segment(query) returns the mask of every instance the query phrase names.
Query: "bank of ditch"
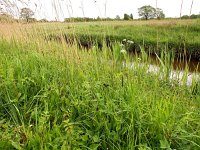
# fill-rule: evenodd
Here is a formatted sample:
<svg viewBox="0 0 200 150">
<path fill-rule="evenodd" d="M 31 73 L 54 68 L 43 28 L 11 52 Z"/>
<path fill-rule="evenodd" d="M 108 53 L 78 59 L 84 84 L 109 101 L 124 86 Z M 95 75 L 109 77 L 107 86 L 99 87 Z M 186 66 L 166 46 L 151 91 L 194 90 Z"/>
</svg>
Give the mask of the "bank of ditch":
<svg viewBox="0 0 200 150">
<path fill-rule="evenodd" d="M 125 22 L 118 22 L 110 23 L 111 25 L 107 23 L 83 23 L 81 24 L 77 23 L 73 24 L 73 26 L 66 23 L 57 26 L 56 29 L 48 28 L 48 32 L 45 32 L 45 39 L 51 39 L 58 40 L 63 38 L 67 41 L 77 40 L 80 45 L 85 45 L 89 47 L 96 44 L 98 47 L 102 47 L 104 42 L 108 44 L 109 46 L 116 42 L 121 42 L 124 38 L 129 40 L 134 41 L 135 45 L 130 51 L 135 51 L 135 50 L 139 51 L 139 46 L 143 46 L 146 52 L 161 54 L 163 49 L 167 49 L 170 52 L 174 53 L 178 57 L 183 56 L 194 59 L 200 60 L 200 38 L 198 33 L 200 32 L 199 20 L 195 21 L 191 23 L 186 21 L 184 24 L 179 22 L 179 20 L 176 22 L 173 20 L 162 22 L 163 21 L 145 22 L 140 23 L 132 21 L 134 22 L 128 24 Z"/>
<path fill-rule="evenodd" d="M 146 56 L 142 57 L 140 63 L 135 59 L 136 64 L 134 68 L 130 69 L 123 66 L 122 62 L 131 63 L 133 58 L 128 56 L 124 57 L 120 52 L 119 45 L 114 45 L 113 52 L 109 51 L 106 47 L 102 47 L 102 51 L 95 50 L 89 51 L 78 50 L 76 45 L 68 46 L 55 42 L 49 42 L 44 44 L 36 42 L 32 39 L 27 39 L 28 42 L 13 39 L 9 41 L 0 38 L 0 140 L 0 149 L 92 149 L 96 150 L 101 149 L 200 149 L 200 124 L 199 120 L 200 116 L 199 111 L 200 88 L 198 84 L 189 87 L 185 84 L 180 86 L 175 80 L 172 85 L 167 78 L 160 79 L 160 74 L 168 72 L 161 72 L 157 74 L 148 73 L 148 65 L 140 65 L 141 61 L 146 64 Z"/>
</svg>

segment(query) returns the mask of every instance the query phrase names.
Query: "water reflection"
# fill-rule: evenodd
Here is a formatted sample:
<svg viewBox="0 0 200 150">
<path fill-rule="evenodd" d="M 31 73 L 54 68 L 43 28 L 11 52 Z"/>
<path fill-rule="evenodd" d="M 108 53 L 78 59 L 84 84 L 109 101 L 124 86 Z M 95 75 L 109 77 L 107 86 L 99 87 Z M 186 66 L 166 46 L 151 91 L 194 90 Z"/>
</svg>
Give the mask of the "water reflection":
<svg viewBox="0 0 200 150">
<path fill-rule="evenodd" d="M 183 60 L 181 61 L 177 59 L 174 59 L 172 63 L 172 69 L 169 70 L 171 70 L 169 73 L 169 79 L 176 81 L 180 84 L 178 85 L 182 85 L 187 84 L 185 85 L 190 86 L 194 83 L 192 82 L 196 82 L 200 80 L 200 70 L 199 61 L 194 59 L 187 60 Z M 160 62 L 157 57 L 156 55 L 150 55 L 149 64 L 144 63 L 140 62 L 140 60 L 141 59 L 136 58 L 136 60 L 139 60 L 139 61 L 128 63 L 123 63 L 123 66 L 128 67 L 126 68 L 132 69 L 136 67 L 146 67 L 147 69 L 147 73 L 159 74 L 160 78 L 163 78 L 164 76 L 165 75 L 161 73 L 163 68 L 161 68 Z M 137 56 L 138 58 L 138 55 Z"/>
</svg>

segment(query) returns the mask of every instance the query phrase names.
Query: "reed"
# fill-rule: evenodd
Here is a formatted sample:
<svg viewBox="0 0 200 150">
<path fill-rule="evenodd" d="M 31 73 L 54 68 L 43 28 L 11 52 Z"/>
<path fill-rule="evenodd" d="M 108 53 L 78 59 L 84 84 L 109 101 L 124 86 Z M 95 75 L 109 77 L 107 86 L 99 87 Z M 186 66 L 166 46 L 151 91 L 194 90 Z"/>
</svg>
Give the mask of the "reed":
<svg viewBox="0 0 200 150">
<path fill-rule="evenodd" d="M 70 150 L 75 149 L 88 149 L 92 150 L 109 149 L 137 149 L 141 150 L 158 149 L 200 149 L 200 124 L 199 120 L 200 94 L 199 74 L 196 70 L 197 77 L 192 78 L 192 83 L 188 87 L 187 82 L 190 72 L 189 67 L 186 63 L 184 70 L 174 69 L 173 64 L 177 57 L 184 61 L 185 56 L 199 58 L 199 20 L 152 20 L 148 21 L 127 21 L 67 23 L 32 23 L 28 24 L 20 23 L 0 23 L 0 30 L 0 149 L 39 149 L 43 150 L 54 149 Z M 135 41 L 140 52 L 125 53 L 120 45 L 124 38 Z M 53 2 L 57 20 L 62 13 L 60 1 Z M 73 17 L 73 10 L 70 1 L 66 1 L 68 7 L 68 11 Z M 152 65 L 151 52 L 156 54 L 156 65 Z M 88 50 L 80 44 L 92 42 Z M 174 76 L 179 80 L 173 80 L 170 76 Z M 84 16 L 84 9 L 83 4 L 81 8 Z M 105 17 L 107 7 L 105 2 Z M 101 50 L 97 47 L 101 45 Z"/>
<path fill-rule="evenodd" d="M 0 124 L 0 148 L 5 149 L 171 149 L 200 149 L 199 98 L 200 100 L 199 86 L 196 81 L 191 87 L 184 85 L 180 85 L 175 81 L 170 81 L 169 78 L 160 78 L 164 73 L 165 77 L 169 76 L 171 57 L 167 53 L 163 53 L 159 59 L 164 69 L 156 74 L 148 72 L 148 62 L 150 62 L 147 52 L 143 51 L 142 55 L 133 57 L 126 54 L 122 55 L 120 52 L 120 43 L 113 44 L 113 51 L 111 51 L 105 46 L 100 51 L 94 47 L 90 51 L 80 50 L 74 43 L 70 46 L 63 41 L 59 42 L 51 41 L 47 41 L 39 37 L 40 33 L 47 34 L 45 30 L 39 30 L 32 27 L 32 34 L 27 34 L 27 30 L 23 30 L 26 38 L 15 37 L 8 39 L 1 37 L 0 42 L 0 115 L 1 119 Z M 135 63 L 131 68 L 123 66 L 124 61 L 127 64 Z"/>
</svg>

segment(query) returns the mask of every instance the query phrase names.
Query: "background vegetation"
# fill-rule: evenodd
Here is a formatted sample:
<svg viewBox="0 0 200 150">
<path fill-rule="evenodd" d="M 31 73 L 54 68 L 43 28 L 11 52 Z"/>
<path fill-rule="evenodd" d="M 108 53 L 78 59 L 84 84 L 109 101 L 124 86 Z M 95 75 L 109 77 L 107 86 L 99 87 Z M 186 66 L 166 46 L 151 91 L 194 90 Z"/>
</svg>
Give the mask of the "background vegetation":
<svg viewBox="0 0 200 150">
<path fill-rule="evenodd" d="M 49 35 L 45 35 L 51 39 L 58 40 L 64 37 L 66 41 L 72 38 L 76 35 L 77 40 L 84 44 L 94 41 L 97 43 L 102 43 L 102 39 L 106 39 L 110 42 L 113 43 L 117 41 L 119 42 L 125 39 L 131 40 L 135 42 L 136 47 L 140 46 L 144 46 L 146 52 L 157 53 L 159 54 L 164 49 L 168 49 L 169 52 L 173 52 L 177 57 L 181 55 L 185 55 L 189 58 L 191 57 L 196 59 L 200 58 L 200 41 L 198 33 L 200 29 L 199 30 L 200 20 L 183 20 L 171 19 L 169 20 L 151 20 L 147 22 L 145 21 L 122 21 L 124 22 L 119 21 L 101 22 L 80 23 L 60 24 L 56 24 L 57 29 L 51 31 L 51 25 L 47 28 L 45 28 Z"/>
</svg>

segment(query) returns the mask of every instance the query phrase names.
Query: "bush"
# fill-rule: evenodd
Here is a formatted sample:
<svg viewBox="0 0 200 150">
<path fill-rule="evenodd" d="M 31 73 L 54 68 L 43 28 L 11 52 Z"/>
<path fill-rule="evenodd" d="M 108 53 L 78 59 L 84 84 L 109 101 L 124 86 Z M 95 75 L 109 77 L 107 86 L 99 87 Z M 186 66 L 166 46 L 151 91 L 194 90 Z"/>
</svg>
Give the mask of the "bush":
<svg viewBox="0 0 200 150">
<path fill-rule="evenodd" d="M 0 14 L 0 20 L 1 24 L 2 22 L 7 23 L 15 22 L 15 19 L 10 15 L 5 13 L 1 13 L 3 14 Z"/>
</svg>

